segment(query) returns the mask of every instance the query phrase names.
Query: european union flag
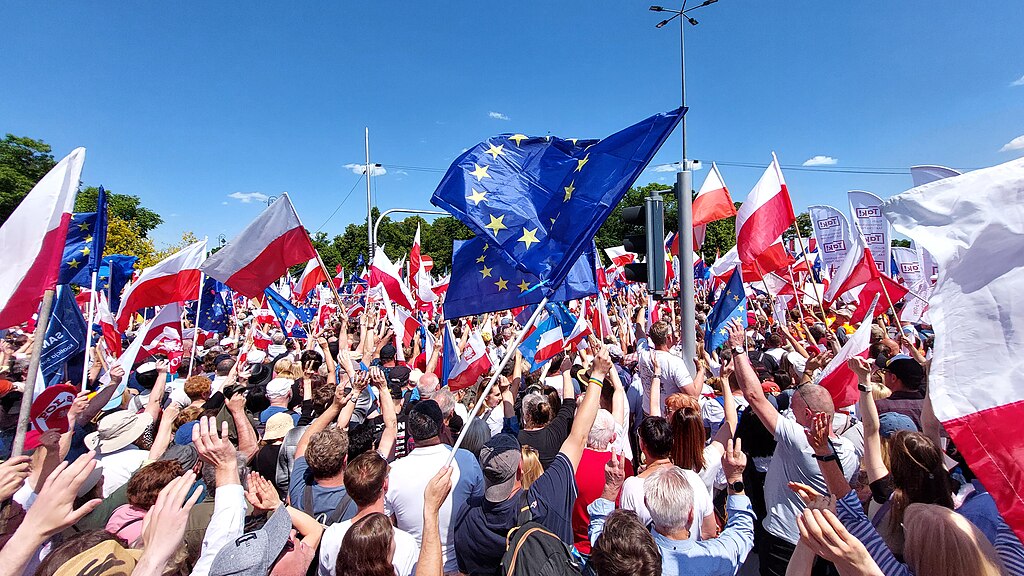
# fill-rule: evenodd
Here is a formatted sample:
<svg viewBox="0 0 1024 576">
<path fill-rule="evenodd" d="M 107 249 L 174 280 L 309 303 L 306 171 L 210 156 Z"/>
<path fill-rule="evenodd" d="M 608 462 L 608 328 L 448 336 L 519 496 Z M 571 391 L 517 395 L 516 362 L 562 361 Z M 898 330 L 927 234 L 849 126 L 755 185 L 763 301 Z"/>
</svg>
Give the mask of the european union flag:
<svg viewBox="0 0 1024 576">
<path fill-rule="evenodd" d="M 737 267 L 731 276 L 722 294 L 714 306 L 707 319 L 705 337 L 705 348 L 710 353 L 725 343 L 728 339 L 728 331 L 725 326 L 734 318 L 739 319 L 744 327 L 748 327 L 747 316 L 747 301 L 742 279 L 740 267 Z"/>
<path fill-rule="evenodd" d="M 85 352 L 86 322 L 77 304 L 73 291 L 67 286 L 59 286 L 52 315 L 44 339 L 40 360 L 40 368 L 47 386 L 58 384 L 65 380 L 65 366 L 72 358 Z"/>
<path fill-rule="evenodd" d="M 443 305 L 445 318 L 455 318 L 494 311 L 505 310 L 540 302 L 545 295 L 542 290 L 532 290 L 541 281 L 537 276 L 518 270 L 497 253 L 493 243 L 489 239 L 478 236 L 470 240 L 454 242 L 451 279 Z M 593 267 L 593 248 L 591 243 L 591 249 L 579 256 L 563 282 L 554 290 L 549 299 L 554 302 L 576 299 L 595 294 L 598 290 Z"/>
<path fill-rule="evenodd" d="M 134 270 L 134 264 L 139 260 L 136 256 L 118 255 L 103 256 L 98 275 L 98 289 L 109 293 L 109 304 L 110 312 L 116 315 L 119 309 L 121 295 L 128 282 L 132 277 Z"/>
<path fill-rule="evenodd" d="M 211 277 L 205 277 L 201 298 L 199 303 L 200 317 L 197 325 L 203 330 L 220 333 L 227 331 L 227 316 L 230 312 L 230 289 L 222 283 Z M 193 303 L 188 312 L 188 317 L 195 323 L 195 307 Z"/>
<path fill-rule="evenodd" d="M 471 148 L 456 159 L 432 196 L 431 202 L 449 212 L 472 229 L 477 236 L 489 239 L 492 246 L 520 270 L 535 275 L 547 284 L 546 292 L 553 290 L 569 272 L 584 249 L 591 245 L 594 235 L 682 118 L 685 109 L 656 115 L 601 140 L 585 140 L 506 134 L 492 138 Z"/>
<path fill-rule="evenodd" d="M 94 236 L 96 228 L 97 213 L 95 212 L 73 214 L 69 225 L 58 278 L 58 284 L 75 284 L 81 286 L 91 286 L 91 279 L 92 263 L 94 259 Z"/>
<path fill-rule="evenodd" d="M 273 289 L 268 287 L 264 292 L 267 298 L 267 302 L 274 312 L 285 335 L 296 338 L 308 338 L 302 323 L 309 323 L 312 319 L 314 315 L 308 313 L 309 309 L 299 309 Z"/>
</svg>

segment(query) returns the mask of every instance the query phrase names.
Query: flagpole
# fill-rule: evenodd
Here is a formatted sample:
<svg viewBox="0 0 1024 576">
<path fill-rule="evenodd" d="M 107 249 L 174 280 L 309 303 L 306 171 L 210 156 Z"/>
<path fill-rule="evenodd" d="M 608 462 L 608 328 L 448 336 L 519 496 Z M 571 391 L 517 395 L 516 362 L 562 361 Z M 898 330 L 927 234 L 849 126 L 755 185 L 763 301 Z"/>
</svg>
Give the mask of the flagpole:
<svg viewBox="0 0 1024 576">
<path fill-rule="evenodd" d="M 21 401 L 15 437 L 12 449 L 12 457 L 20 456 L 23 452 L 29 421 L 31 406 L 34 399 L 34 393 L 36 382 L 40 369 L 41 353 L 46 333 L 52 313 L 52 307 L 55 293 L 54 289 L 47 289 L 44 294 L 33 337 L 31 355 Z"/>
<path fill-rule="evenodd" d="M 476 403 L 466 418 L 467 425 L 462 430 L 453 446 L 445 466 L 449 466 L 457 451 L 460 447 L 469 428 L 468 424 L 479 412 L 490 391 L 511 358 L 515 357 L 517 348 L 522 342 L 526 334 L 535 323 L 548 302 L 548 296 L 545 296 L 539 304 L 534 312 L 520 331 L 512 345 L 506 353 L 490 378 L 488 384 L 479 395 Z"/>
<path fill-rule="evenodd" d="M 809 260 L 807 253 L 808 246 L 804 242 L 799 226 L 799 221 L 794 217 L 794 226 L 798 240 L 799 241 L 803 259 L 807 265 L 809 273 L 812 269 L 812 266 Z M 814 291 L 815 297 L 818 302 L 821 315 L 823 321 L 827 326 L 827 321 L 825 321 L 825 308 L 816 288 Z"/>
<path fill-rule="evenodd" d="M 87 379 L 91 364 L 92 357 L 90 351 L 93 333 L 95 302 L 97 298 L 96 293 L 98 270 L 94 268 L 91 275 L 91 288 L 89 302 L 87 328 L 85 344 L 85 358 L 83 364 L 81 391 L 88 391 L 89 384 Z"/>
<path fill-rule="evenodd" d="M 201 308 L 201 302 L 203 293 L 204 279 L 205 274 L 200 269 L 200 273 L 196 311 L 195 322 L 193 327 L 194 331 L 193 342 L 189 362 L 188 373 L 191 377 L 196 353 L 198 337 Z M 203 261 L 205 262 L 207 255 L 205 243 L 208 241 L 208 237 L 204 237 L 204 253 Z"/>
</svg>

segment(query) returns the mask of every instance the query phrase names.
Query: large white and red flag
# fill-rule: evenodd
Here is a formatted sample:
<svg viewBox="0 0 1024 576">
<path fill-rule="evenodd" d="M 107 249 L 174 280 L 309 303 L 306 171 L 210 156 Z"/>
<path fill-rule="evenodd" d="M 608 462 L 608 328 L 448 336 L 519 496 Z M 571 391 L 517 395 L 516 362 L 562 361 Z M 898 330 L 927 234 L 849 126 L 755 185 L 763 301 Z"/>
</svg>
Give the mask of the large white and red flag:
<svg viewBox="0 0 1024 576">
<path fill-rule="evenodd" d="M 432 259 L 421 254 L 420 233 L 420 227 L 418 224 L 409 258 L 409 280 L 413 293 L 422 308 L 430 308 L 430 304 L 439 298 L 432 290 L 432 280 L 429 271 L 433 263 Z"/>
<path fill-rule="evenodd" d="M 319 260 L 315 257 L 308 261 L 299 279 L 297 286 L 297 297 L 300 302 L 306 299 L 309 293 L 315 289 L 320 283 L 328 281 L 327 275 L 319 264 Z"/>
<path fill-rule="evenodd" d="M 766 249 L 774 243 L 796 220 L 788 190 L 777 159 L 773 152 L 773 160 L 739 209 L 736 216 L 737 249 L 740 260 L 744 263 L 751 263 Z"/>
<path fill-rule="evenodd" d="M 85 156 L 85 148 L 76 148 L 45 175 L 21 202 L 0 228 L 0 245 L 3 251 L 3 264 L 0 268 L 0 328 L 15 326 L 30 320 L 36 312 L 45 291 L 55 287 Z"/>
<path fill-rule="evenodd" d="M 127 288 L 121 300 L 121 306 L 116 317 L 118 330 L 123 331 L 127 328 L 134 313 L 144 308 L 197 299 L 199 295 L 201 274 L 200 268 L 206 253 L 206 240 L 201 240 L 169 256 L 155 265 L 143 270 L 138 279 Z"/>
<path fill-rule="evenodd" d="M 399 267 L 390 261 L 382 248 L 378 246 L 372 262 L 369 277 L 369 284 L 371 288 L 379 285 L 383 287 L 391 301 L 410 310 L 414 310 L 413 299 L 401 277 Z"/>
<path fill-rule="evenodd" d="M 255 298 L 274 282 L 286 274 L 289 267 L 316 257 L 316 252 L 287 194 L 283 194 L 254 220 L 235 238 L 209 258 L 202 267 L 204 273 L 226 284 L 234 290 L 250 298 Z"/>
<path fill-rule="evenodd" d="M 605 248 L 605 252 L 614 265 L 619 268 L 623 267 L 627 264 L 635 262 L 638 254 L 626 250 L 624 246 L 616 246 L 614 247 Z"/>
<path fill-rule="evenodd" d="M 702 246 L 705 238 L 706 224 L 718 220 L 735 216 L 737 212 L 728 190 L 714 161 L 711 168 L 692 205 L 694 236 L 694 245 L 698 247 Z"/>
<path fill-rule="evenodd" d="M 851 358 L 856 357 L 867 358 L 869 352 L 872 321 L 868 317 L 849 338 L 839 352 L 819 374 L 817 383 L 828 390 L 837 409 L 842 408 L 856 404 L 859 398 L 859 393 L 857 387 L 857 375 L 849 368 L 847 361 Z M 877 303 L 877 295 L 872 302 Z"/>
<path fill-rule="evenodd" d="M 142 343 L 143 351 L 151 356 L 161 354 L 167 357 L 171 373 L 176 372 L 183 356 L 182 332 L 181 319 L 183 308 L 180 304 L 176 302 L 163 307 L 152 320 Z"/>
<path fill-rule="evenodd" d="M 486 346 L 479 331 L 473 330 L 467 340 L 461 356 L 449 374 L 448 383 L 450 390 L 455 391 L 474 385 L 480 377 L 486 374 L 490 371 L 492 363 L 487 353 Z"/>
<path fill-rule="evenodd" d="M 896 229 L 932 254 L 938 267 L 938 279 L 929 302 L 929 313 L 935 332 L 935 345 L 928 378 L 933 410 L 973 471 L 993 497 L 1002 515 L 1019 538 L 1024 539 L 1024 392 L 1024 312 L 1020 296 L 1024 276 L 1024 157 L 1004 164 L 929 183 L 896 196 L 883 204 L 883 212 Z"/>
</svg>

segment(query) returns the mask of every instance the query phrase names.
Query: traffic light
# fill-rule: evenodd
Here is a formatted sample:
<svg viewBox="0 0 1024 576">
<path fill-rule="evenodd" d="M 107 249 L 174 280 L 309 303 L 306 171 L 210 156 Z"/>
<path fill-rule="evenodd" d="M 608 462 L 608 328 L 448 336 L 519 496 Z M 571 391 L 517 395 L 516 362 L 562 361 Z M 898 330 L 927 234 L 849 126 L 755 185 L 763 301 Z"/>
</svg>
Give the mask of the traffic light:
<svg viewBox="0 0 1024 576">
<path fill-rule="evenodd" d="M 633 263 L 625 265 L 625 276 L 627 280 L 637 282 L 646 282 L 648 291 L 656 297 L 665 295 L 665 284 L 664 203 L 660 196 L 646 198 L 642 206 L 627 207 L 622 210 L 622 221 L 627 224 L 643 227 L 645 234 L 626 236 L 623 243 L 627 251 L 636 253 L 640 257 L 645 257 L 645 263 Z"/>
</svg>

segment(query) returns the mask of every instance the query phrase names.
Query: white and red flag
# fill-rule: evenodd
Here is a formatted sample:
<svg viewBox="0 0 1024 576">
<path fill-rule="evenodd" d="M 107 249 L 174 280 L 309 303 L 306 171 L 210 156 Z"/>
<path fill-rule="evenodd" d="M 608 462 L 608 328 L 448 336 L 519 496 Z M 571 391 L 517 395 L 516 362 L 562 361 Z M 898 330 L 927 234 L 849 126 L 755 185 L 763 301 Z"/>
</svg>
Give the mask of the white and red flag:
<svg viewBox="0 0 1024 576">
<path fill-rule="evenodd" d="M 121 306 L 117 316 L 117 327 L 122 332 L 129 326 L 132 315 L 140 309 L 184 301 L 198 299 L 201 275 L 200 268 L 206 253 L 206 240 L 201 240 L 169 256 L 155 265 L 143 270 L 138 279 L 127 288 L 121 300 Z"/>
<path fill-rule="evenodd" d="M 378 246 L 372 262 L 369 277 L 369 284 L 371 288 L 379 285 L 383 287 L 391 301 L 410 310 L 414 310 L 413 299 L 400 275 L 400 271 L 397 265 L 391 262 L 382 248 Z"/>
<path fill-rule="evenodd" d="M 739 209 L 736 216 L 737 248 L 740 260 L 744 263 L 751 263 L 766 249 L 774 243 L 796 220 L 788 190 L 777 159 L 773 152 L 773 160 Z"/>
<path fill-rule="evenodd" d="M 41 302 L 44 292 L 55 287 L 85 156 L 85 148 L 76 148 L 44 176 L 21 202 L 0 228 L 0 245 L 3 251 L 3 264 L 0 268 L 0 328 L 15 326 L 31 320 Z"/>
<path fill-rule="evenodd" d="M 718 169 L 714 161 L 711 168 L 692 205 L 694 236 L 694 245 L 698 247 L 702 246 L 705 238 L 706 224 L 715 221 L 737 215 L 733 201 Z"/>
<path fill-rule="evenodd" d="M 625 246 L 618 246 L 614 247 L 605 248 L 605 252 L 616 267 L 623 267 L 627 264 L 635 262 L 637 255 L 636 253 L 626 251 Z"/>
<path fill-rule="evenodd" d="M 474 385 L 480 377 L 486 374 L 490 371 L 492 363 L 487 353 L 486 346 L 479 331 L 475 330 L 469 336 L 463 349 L 461 356 L 449 374 L 448 383 L 450 390 L 455 391 Z"/>
<path fill-rule="evenodd" d="M 827 389 L 832 397 L 836 409 L 842 408 L 856 404 L 859 398 L 859 393 L 857 387 L 857 375 L 846 365 L 849 359 L 855 357 L 868 358 L 872 323 L 868 318 L 848 339 L 839 352 L 822 371 L 818 378 L 817 383 Z"/>
<path fill-rule="evenodd" d="M 930 397 L 935 413 L 976 476 L 990 492 L 1002 516 L 1019 537 L 1024 540 L 1024 388 L 1020 385 L 1024 374 L 1024 314 L 1020 294 L 1024 276 L 1024 157 L 1004 164 L 932 182 L 903 193 L 883 203 L 882 211 L 895 228 L 932 254 L 938 267 L 938 279 L 929 301 L 929 314 L 936 334 L 928 379 Z"/>
<path fill-rule="evenodd" d="M 305 300 L 309 293 L 313 291 L 319 284 L 328 281 L 327 275 L 319 264 L 318 258 L 314 257 L 308 261 L 305 268 L 300 276 L 297 286 L 297 298 L 300 302 Z"/>
<path fill-rule="evenodd" d="M 181 317 L 183 309 L 179 303 L 173 303 L 163 307 L 153 319 L 142 342 L 142 349 L 150 356 L 161 354 L 167 357 L 171 373 L 176 372 L 183 356 Z"/>
<path fill-rule="evenodd" d="M 433 263 L 431 258 L 421 253 L 420 236 L 420 228 L 418 224 L 409 258 L 409 279 L 412 290 L 421 308 L 427 309 L 431 308 L 430 304 L 438 299 L 438 295 L 434 293 L 430 273 Z"/>
<path fill-rule="evenodd" d="M 97 321 L 100 326 L 104 343 L 107 349 L 108 354 L 115 357 L 119 356 L 123 353 L 121 334 L 116 328 L 113 314 L 110 311 L 105 292 L 101 291 L 97 300 L 97 312 L 96 317 Z"/>
<path fill-rule="evenodd" d="M 315 258 L 316 252 L 287 195 L 283 194 L 276 201 L 254 220 L 235 238 L 205 261 L 202 269 L 204 273 L 226 284 L 236 291 L 250 298 L 255 298 L 274 282 L 286 274 L 290 266 Z"/>
</svg>

